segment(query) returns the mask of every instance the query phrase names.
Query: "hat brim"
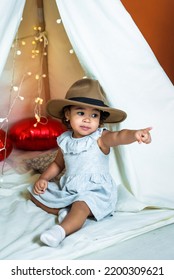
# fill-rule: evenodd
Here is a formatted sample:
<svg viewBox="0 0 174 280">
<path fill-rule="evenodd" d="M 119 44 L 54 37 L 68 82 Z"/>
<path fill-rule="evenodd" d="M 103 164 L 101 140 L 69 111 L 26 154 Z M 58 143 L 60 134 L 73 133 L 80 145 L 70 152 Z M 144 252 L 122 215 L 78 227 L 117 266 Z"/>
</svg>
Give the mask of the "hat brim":
<svg viewBox="0 0 174 280">
<path fill-rule="evenodd" d="M 126 119 L 127 115 L 124 111 L 114 108 L 102 106 L 93 105 L 86 103 L 76 101 L 65 99 L 53 99 L 49 101 L 48 102 L 46 105 L 46 109 L 48 114 L 53 117 L 60 119 L 61 119 L 61 115 L 60 113 L 63 108 L 63 107 L 71 105 L 76 106 L 85 106 L 98 109 L 102 111 L 107 112 L 110 114 L 105 121 L 105 123 L 116 123 L 124 121 Z"/>
</svg>

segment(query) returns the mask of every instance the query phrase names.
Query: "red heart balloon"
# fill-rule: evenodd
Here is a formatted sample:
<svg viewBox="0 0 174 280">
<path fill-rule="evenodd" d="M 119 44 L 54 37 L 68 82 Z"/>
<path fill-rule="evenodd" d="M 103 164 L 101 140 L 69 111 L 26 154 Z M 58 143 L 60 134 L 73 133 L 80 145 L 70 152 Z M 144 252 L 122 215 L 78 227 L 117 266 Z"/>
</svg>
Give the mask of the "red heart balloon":
<svg viewBox="0 0 174 280">
<path fill-rule="evenodd" d="M 13 145 L 11 141 L 7 135 L 7 139 L 6 136 L 6 134 L 4 130 L 0 129 L 0 161 L 2 161 L 7 158 L 10 154 L 13 148 Z"/>
<path fill-rule="evenodd" d="M 15 147 L 15 148 L 20 149 L 33 151 L 38 150 L 46 150 L 51 149 L 57 147 L 57 145 L 56 138 L 66 130 L 65 126 L 58 120 L 52 119 L 47 119 L 47 123 L 45 118 L 41 118 L 41 122 L 37 123 L 35 127 L 36 122 L 36 118 L 28 118 L 18 122 L 11 127 L 9 131 L 9 135 Z"/>
</svg>

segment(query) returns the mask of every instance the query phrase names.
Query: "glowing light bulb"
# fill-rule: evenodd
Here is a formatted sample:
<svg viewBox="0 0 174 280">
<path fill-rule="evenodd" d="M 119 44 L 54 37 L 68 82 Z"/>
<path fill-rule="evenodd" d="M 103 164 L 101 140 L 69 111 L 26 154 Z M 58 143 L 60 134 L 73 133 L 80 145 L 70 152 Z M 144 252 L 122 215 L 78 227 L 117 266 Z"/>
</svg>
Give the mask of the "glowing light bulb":
<svg viewBox="0 0 174 280">
<path fill-rule="evenodd" d="M 26 73 L 30 76 L 33 74 L 30 72 Z"/>
<path fill-rule="evenodd" d="M 32 44 L 33 45 L 37 44 L 36 43 L 33 39 Z"/>
<path fill-rule="evenodd" d="M 0 122 L 3 122 L 8 119 L 6 118 L 0 118 Z"/>
<path fill-rule="evenodd" d="M 26 44 L 26 42 L 24 41 L 22 41 L 22 45 L 25 46 Z"/>
<path fill-rule="evenodd" d="M 36 81 L 37 80 L 39 79 L 39 75 L 37 73 L 35 76 Z"/>
<path fill-rule="evenodd" d="M 35 112 L 35 117 L 38 123 L 39 121 L 40 123 L 40 116 L 36 113 Z"/>
<path fill-rule="evenodd" d="M 16 92 L 17 92 L 19 88 L 17 86 L 13 86 L 13 90 Z"/>
<path fill-rule="evenodd" d="M 24 99 L 24 97 L 23 96 L 19 96 L 19 98 L 22 102 Z"/>
<path fill-rule="evenodd" d="M 60 18 L 56 20 L 56 21 L 59 25 L 62 21 Z"/>
<path fill-rule="evenodd" d="M 45 78 L 46 78 L 46 74 L 43 74 L 42 77 Z"/>
<path fill-rule="evenodd" d="M 37 103 L 41 105 L 43 104 L 43 99 L 39 97 L 35 98 L 35 103 Z M 36 113 L 35 116 L 37 118 L 36 116 L 38 116 Z"/>
<path fill-rule="evenodd" d="M 70 54 L 73 54 L 74 52 L 73 48 L 72 50 L 71 48 L 69 51 Z"/>
<path fill-rule="evenodd" d="M 44 52 L 43 55 L 46 56 L 47 56 L 47 52 Z"/>
<path fill-rule="evenodd" d="M 21 55 L 21 51 L 19 50 L 18 49 L 16 53 L 18 56 Z"/>
</svg>

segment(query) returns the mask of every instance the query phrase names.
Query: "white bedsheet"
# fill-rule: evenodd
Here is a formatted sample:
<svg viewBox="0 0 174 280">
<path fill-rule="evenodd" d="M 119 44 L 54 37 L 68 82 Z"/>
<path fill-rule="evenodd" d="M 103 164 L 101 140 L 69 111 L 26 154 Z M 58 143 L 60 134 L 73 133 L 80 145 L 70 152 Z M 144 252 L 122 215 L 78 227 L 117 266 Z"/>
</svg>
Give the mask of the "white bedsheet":
<svg viewBox="0 0 174 280">
<path fill-rule="evenodd" d="M 46 213 L 31 202 L 28 195 L 27 186 L 35 181 L 39 175 L 30 170 L 24 170 L 20 173 L 6 164 L 3 177 L 1 175 L 0 190 L 0 259 L 6 260 L 11 259 L 15 260 L 50 259 L 75 259 L 90 253 L 107 247 L 117 243 L 157 228 L 174 222 L 174 210 L 162 209 L 149 209 L 144 207 L 148 206 L 139 202 L 126 190 L 121 186 L 119 186 L 119 198 L 116 211 L 114 216 L 106 218 L 99 222 L 89 219 L 85 224 L 81 230 L 69 236 L 63 241 L 59 247 L 55 248 L 51 248 L 41 243 L 39 239 L 40 234 L 46 229 L 56 223 L 56 216 Z"/>
</svg>

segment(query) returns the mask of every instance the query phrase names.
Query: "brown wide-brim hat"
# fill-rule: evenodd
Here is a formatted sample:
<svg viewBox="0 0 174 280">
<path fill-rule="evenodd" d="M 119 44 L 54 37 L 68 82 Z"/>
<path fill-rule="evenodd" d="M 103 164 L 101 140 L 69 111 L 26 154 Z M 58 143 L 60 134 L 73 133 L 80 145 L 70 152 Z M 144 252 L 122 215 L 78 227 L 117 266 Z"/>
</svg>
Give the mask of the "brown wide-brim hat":
<svg viewBox="0 0 174 280">
<path fill-rule="evenodd" d="M 77 106 L 85 106 L 95 108 L 100 110 L 104 112 L 108 112 L 110 114 L 109 115 L 105 121 L 105 123 L 115 123 L 122 122 L 127 116 L 125 112 L 121 110 L 107 106 L 104 102 L 105 102 L 104 95 L 105 95 L 103 90 L 98 81 L 93 79 L 86 78 L 84 79 L 79 80 L 72 85 L 67 92 L 65 99 L 53 99 L 49 101 L 46 105 L 46 109 L 48 114 L 56 118 L 61 119 L 61 113 L 62 109 L 66 106 L 72 105 Z"/>
</svg>

